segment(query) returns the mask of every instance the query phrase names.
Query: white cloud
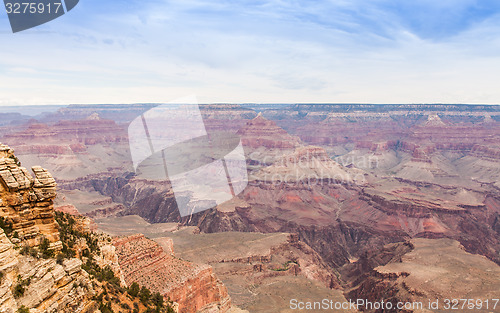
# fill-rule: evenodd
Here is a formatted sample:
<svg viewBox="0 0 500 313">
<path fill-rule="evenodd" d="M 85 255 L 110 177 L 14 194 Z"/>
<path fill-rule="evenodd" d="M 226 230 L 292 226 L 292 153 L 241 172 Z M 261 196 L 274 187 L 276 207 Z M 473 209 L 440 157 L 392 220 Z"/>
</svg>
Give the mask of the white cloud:
<svg viewBox="0 0 500 313">
<path fill-rule="evenodd" d="M 84 1 L 80 11 L 76 9 L 59 21 L 23 34 L 0 33 L 0 40 L 8 44 L 0 50 L 0 92 L 4 103 L 98 103 L 163 102 L 188 94 L 197 94 L 202 102 L 363 102 L 386 103 L 447 102 L 498 103 L 500 93 L 494 83 L 500 74 L 499 40 L 500 30 L 498 19 L 491 17 L 475 23 L 467 29 L 441 39 L 423 39 L 411 29 L 403 26 L 395 13 L 385 7 L 386 1 L 375 0 L 366 5 L 366 1 L 323 1 L 312 5 L 302 1 L 251 1 L 238 1 L 211 2 L 210 1 L 177 1 L 126 2 L 113 14 L 91 9 L 92 1 Z M 454 2 L 465 7 L 470 1 Z M 451 5 L 451 2 L 441 3 L 437 6 Z"/>
</svg>

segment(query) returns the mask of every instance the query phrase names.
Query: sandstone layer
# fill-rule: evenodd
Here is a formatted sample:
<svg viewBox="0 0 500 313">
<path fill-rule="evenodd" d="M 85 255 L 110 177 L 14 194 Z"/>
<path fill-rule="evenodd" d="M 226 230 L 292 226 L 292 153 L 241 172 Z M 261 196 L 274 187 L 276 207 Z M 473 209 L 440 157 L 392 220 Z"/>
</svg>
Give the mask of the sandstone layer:
<svg viewBox="0 0 500 313">
<path fill-rule="evenodd" d="M 91 299 L 95 293 L 94 288 L 88 274 L 81 268 L 82 262 L 76 258 L 64 260 L 61 264 L 56 263 L 56 259 L 38 259 L 28 256 L 20 255 L 11 242 L 5 235 L 4 231 L 0 228 L 0 270 L 3 274 L 0 283 L 0 311 L 8 313 L 14 313 L 20 307 L 30 308 L 30 312 L 94 312 L 99 306 Z M 18 290 L 19 285 L 24 286 L 21 295 Z"/>
<path fill-rule="evenodd" d="M 54 219 L 54 215 L 53 200 L 56 195 L 56 183 L 52 176 L 44 169 L 38 166 L 32 167 L 35 176 L 33 178 L 25 168 L 20 166 L 18 160 L 14 155 L 14 151 L 7 146 L 1 144 L 0 149 L 0 216 L 4 218 L 6 224 L 12 225 L 13 231 L 17 232 L 20 239 L 25 240 L 29 245 L 34 246 L 40 244 L 43 238 L 47 238 L 51 243 L 51 247 L 56 250 L 61 249 L 61 243 L 59 240 L 58 226 Z"/>
<path fill-rule="evenodd" d="M 146 238 L 141 234 L 122 238 L 118 238 L 113 241 L 117 253 L 120 266 L 124 274 L 125 280 L 129 285 L 136 282 L 175 301 L 179 306 L 179 312 L 183 313 L 206 312 L 227 312 L 231 306 L 231 301 L 225 286 L 214 274 L 211 267 L 207 265 L 199 265 L 176 258 L 174 255 L 168 254 L 155 242 Z"/>
</svg>

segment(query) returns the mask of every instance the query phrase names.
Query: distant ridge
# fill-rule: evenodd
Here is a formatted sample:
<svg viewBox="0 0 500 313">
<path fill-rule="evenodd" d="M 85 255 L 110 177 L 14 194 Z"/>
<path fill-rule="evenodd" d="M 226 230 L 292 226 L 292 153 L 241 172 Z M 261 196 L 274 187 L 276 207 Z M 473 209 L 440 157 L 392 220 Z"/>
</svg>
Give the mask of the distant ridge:
<svg viewBox="0 0 500 313">
<path fill-rule="evenodd" d="M 478 112 L 500 112 L 500 105 L 498 104 L 491 105 L 481 104 L 363 104 L 347 103 L 317 104 L 311 103 L 309 104 L 292 104 L 289 108 L 293 110 L 322 111 L 328 110 L 330 112 L 353 112 L 357 111 L 374 112 L 403 111 L 441 111 Z"/>
</svg>

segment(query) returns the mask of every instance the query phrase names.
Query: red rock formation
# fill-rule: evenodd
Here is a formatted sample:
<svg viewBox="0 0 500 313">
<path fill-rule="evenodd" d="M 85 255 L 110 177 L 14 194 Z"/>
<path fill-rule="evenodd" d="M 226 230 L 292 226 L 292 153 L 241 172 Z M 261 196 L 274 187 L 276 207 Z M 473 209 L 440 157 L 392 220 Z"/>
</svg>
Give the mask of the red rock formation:
<svg viewBox="0 0 500 313">
<path fill-rule="evenodd" d="M 268 120 L 260 114 L 258 116 L 251 120 L 242 128 L 238 132 L 242 139 L 242 142 L 244 146 L 250 147 L 255 149 L 261 147 L 272 149 L 293 149 L 299 145 L 299 138 L 290 135 L 284 130 L 278 126 L 277 126 L 275 122 Z"/>
<path fill-rule="evenodd" d="M 55 207 L 55 211 L 64 213 L 76 216 L 81 216 L 80 212 L 79 212 L 75 206 L 71 205 L 63 205 Z"/>
<path fill-rule="evenodd" d="M 226 288 L 213 272 L 211 267 L 207 265 L 199 265 L 178 259 L 168 254 L 155 242 L 145 238 L 142 234 L 121 238 L 116 238 L 113 243 L 116 248 L 120 266 L 124 274 L 127 285 L 136 282 L 147 287 L 151 290 L 163 294 L 165 298 L 169 298 L 179 304 L 179 313 L 190 313 L 207 311 L 214 312 L 225 312 L 229 310 L 231 303 Z"/>
<path fill-rule="evenodd" d="M 58 226 L 54 218 L 53 200 L 56 195 L 56 183 L 52 176 L 44 169 L 40 167 L 33 167 L 34 179 L 25 168 L 20 167 L 12 149 L 5 145 L 0 145 L 0 215 L 9 223 L 22 239 L 26 239 L 27 243 L 33 246 L 39 244 L 44 236 L 50 240 L 53 249 L 61 249 L 61 243 L 59 237 Z"/>
<path fill-rule="evenodd" d="M 82 120 L 70 121 L 60 121 L 54 125 L 36 124 L 30 124 L 28 128 L 20 132 L 9 134 L 4 137 L 4 141 L 8 142 L 17 146 L 26 145 L 35 145 L 42 147 L 48 144 L 59 145 L 62 143 L 66 143 L 77 150 L 81 150 L 83 145 L 94 145 L 100 143 L 108 143 L 127 142 L 126 130 L 124 127 L 117 125 L 114 121 L 91 118 Z M 44 145 L 39 144 L 44 142 Z"/>
</svg>

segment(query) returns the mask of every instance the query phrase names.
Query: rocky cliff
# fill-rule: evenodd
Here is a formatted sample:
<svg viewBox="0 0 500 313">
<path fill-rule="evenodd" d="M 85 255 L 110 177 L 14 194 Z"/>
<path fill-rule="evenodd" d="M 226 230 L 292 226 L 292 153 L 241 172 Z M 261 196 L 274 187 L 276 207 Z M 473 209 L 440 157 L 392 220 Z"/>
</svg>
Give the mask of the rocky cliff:
<svg viewBox="0 0 500 313">
<path fill-rule="evenodd" d="M 173 300 L 179 304 L 179 312 L 183 313 L 200 312 L 227 312 L 231 306 L 231 301 L 225 286 L 214 274 L 211 267 L 207 265 L 199 265 L 179 259 L 173 255 L 167 253 L 155 242 L 146 238 L 141 234 L 115 239 L 113 243 L 116 249 L 120 266 L 123 271 L 127 285 L 136 282 Z"/>
<path fill-rule="evenodd" d="M 28 310 L 32 312 L 107 312 L 134 307 L 140 312 L 155 308 L 157 312 L 165 312 L 169 306 L 161 295 L 152 296 L 148 289 L 149 296 L 127 295 L 124 288 L 127 287 L 118 260 L 117 254 L 109 236 L 92 232 L 89 219 L 81 216 L 76 216 L 54 211 L 53 201 L 56 196 L 56 183 L 52 176 L 42 167 L 33 167 L 34 177 L 30 175 L 26 169 L 20 166 L 19 161 L 8 146 L 0 145 L 0 312 L 11 313 Z"/>
<path fill-rule="evenodd" d="M 265 118 L 260 113 L 257 117 L 247 122 L 248 123 L 237 132 L 242 138 L 243 145 L 249 147 L 254 148 L 263 147 L 271 149 L 277 148 L 284 149 L 291 149 L 297 147 L 299 144 L 299 138 L 291 136 L 283 129 L 276 125 L 276 123 Z"/>
<path fill-rule="evenodd" d="M 32 246 L 40 244 L 44 237 L 50 241 L 51 249 L 58 250 L 62 247 L 59 238 L 58 226 L 54 219 L 53 199 L 56 197 L 56 183 L 52 176 L 44 169 L 38 166 L 32 167 L 35 176 L 33 178 L 25 168 L 20 166 L 20 163 L 14 155 L 14 151 L 7 146 L 1 144 L 0 149 L 0 215 L 4 220 L 7 225 L 11 226 L 14 232 L 16 232 L 19 238 Z"/>
<path fill-rule="evenodd" d="M 11 242 L 2 229 L 0 229 L 0 271 L 1 275 L 0 282 L 0 312 L 14 313 L 21 307 L 29 308 L 31 312 L 95 312 L 99 306 L 92 298 L 98 289 L 91 280 L 87 272 L 82 269 L 82 260 L 71 258 L 56 263 L 56 259 L 41 259 L 32 256 L 20 254 L 16 245 Z"/>
</svg>

